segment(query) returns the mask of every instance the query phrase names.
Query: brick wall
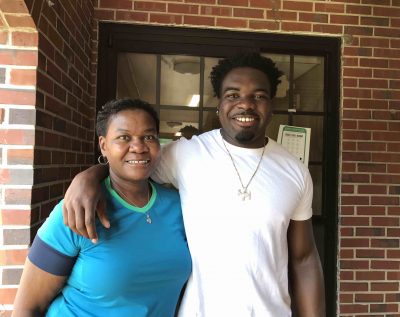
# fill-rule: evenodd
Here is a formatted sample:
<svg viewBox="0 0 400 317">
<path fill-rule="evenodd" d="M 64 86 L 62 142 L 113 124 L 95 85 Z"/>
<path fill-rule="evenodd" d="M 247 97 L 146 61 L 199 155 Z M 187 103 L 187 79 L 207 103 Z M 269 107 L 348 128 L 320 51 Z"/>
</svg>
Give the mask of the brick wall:
<svg viewBox="0 0 400 317">
<path fill-rule="evenodd" d="M 33 172 L 35 129 L 35 97 L 38 35 L 33 21 L 23 1 L 4 1 L 0 1 L 0 161 L 1 166 L 0 183 L 0 276 L 1 280 L 0 297 L 0 312 L 9 309 L 13 301 L 21 272 L 21 266 L 24 262 L 26 255 L 26 246 L 29 242 L 31 215 L 31 196 L 33 181 Z"/>
<path fill-rule="evenodd" d="M 341 169 L 339 242 L 338 261 L 338 316 L 400 316 L 400 253 L 399 249 L 400 235 L 400 73 L 400 0 L 348 0 L 326 1 L 250 0 L 188 0 L 168 1 L 96 0 L 94 18 L 102 20 L 146 24 L 154 24 L 214 28 L 224 28 L 248 31 L 339 36 L 343 37 L 342 65 L 341 144 Z"/>
<path fill-rule="evenodd" d="M 91 56 L 93 3 L 89 0 L 65 0 L 61 1 L 35 0 L 0 0 L 0 154 L 1 173 L 0 192 L 0 278 L 0 316 L 9 316 L 28 247 L 38 227 L 54 206 L 61 199 L 70 180 L 77 172 L 93 163 L 94 117 Z"/>
</svg>

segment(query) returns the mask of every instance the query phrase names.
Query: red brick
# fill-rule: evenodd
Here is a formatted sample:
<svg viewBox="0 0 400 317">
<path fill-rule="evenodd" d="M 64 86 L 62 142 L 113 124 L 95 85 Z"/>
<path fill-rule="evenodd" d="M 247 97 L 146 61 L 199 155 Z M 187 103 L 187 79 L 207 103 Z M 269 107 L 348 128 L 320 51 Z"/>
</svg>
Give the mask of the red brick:
<svg viewBox="0 0 400 317">
<path fill-rule="evenodd" d="M 400 141 L 400 133 L 396 132 L 390 132 L 381 131 L 377 132 L 373 132 L 373 139 L 379 141 Z"/>
<path fill-rule="evenodd" d="M 197 5 L 178 4 L 173 3 L 169 3 L 168 6 L 168 10 L 166 11 L 173 13 L 192 14 L 196 15 L 199 11 L 199 6 Z"/>
<path fill-rule="evenodd" d="M 341 205 L 368 205 L 370 204 L 370 200 L 369 197 L 365 196 L 360 196 L 354 195 L 348 196 L 342 195 L 341 201 Z"/>
<path fill-rule="evenodd" d="M 388 81 L 383 79 L 366 79 L 360 78 L 359 81 L 359 87 L 362 88 L 388 88 Z"/>
<path fill-rule="evenodd" d="M 398 282 L 378 282 L 374 283 L 375 282 L 371 283 L 371 291 L 381 291 L 385 292 L 392 291 L 398 291 Z"/>
<path fill-rule="evenodd" d="M 37 52 L 35 51 L 24 50 L 24 51 L 20 50 L 16 50 L 0 49 L 0 64 L 11 65 L 37 66 L 37 58 L 38 60 Z"/>
<path fill-rule="evenodd" d="M 389 45 L 389 39 L 376 38 L 372 37 L 361 37 L 360 40 L 360 44 L 361 46 L 376 47 L 382 47 L 387 48 Z M 376 59 L 372 60 L 372 61 L 376 62 L 377 61 Z M 379 65 L 375 67 L 381 67 L 381 65 Z M 387 68 L 387 63 L 382 65 L 386 65 Z M 368 66 L 372 66 L 374 65 L 370 65 Z"/>
<path fill-rule="evenodd" d="M 252 8 L 260 8 L 269 9 L 275 11 L 277 11 L 281 9 L 281 5 L 277 4 L 278 1 L 274 1 L 256 0 L 249 0 L 249 4 L 248 6 Z"/>
<path fill-rule="evenodd" d="M 377 260 L 373 260 L 372 262 L 371 260 L 371 268 L 374 269 L 393 270 L 400 270 L 400 261 L 391 261 L 387 260 L 381 261 Z"/>
<path fill-rule="evenodd" d="M 324 23 L 328 23 L 328 17 L 330 17 L 326 14 L 319 14 L 313 13 L 299 12 L 299 22 L 305 22 Z"/>
<path fill-rule="evenodd" d="M 344 98 L 343 101 L 343 108 L 358 108 L 358 100 L 356 99 Z"/>
<path fill-rule="evenodd" d="M 351 88 L 344 88 L 343 91 L 343 95 L 344 97 L 353 98 L 371 98 L 371 90 L 369 89 L 363 89 L 357 88 L 359 89 Z"/>
<path fill-rule="evenodd" d="M 352 14 L 356 14 L 365 16 L 367 15 L 371 15 L 372 11 L 372 7 L 368 6 L 354 5 L 350 5 L 350 4 L 346 6 L 346 13 Z"/>
<path fill-rule="evenodd" d="M 395 18 L 400 16 L 400 8 L 389 7 L 385 7 L 375 6 L 377 7 L 373 7 L 373 15 L 376 16 L 391 17 L 395 17 Z"/>
<path fill-rule="evenodd" d="M 166 4 L 164 3 L 154 2 L 143 1 L 139 2 L 135 2 L 134 4 L 135 10 L 143 11 L 156 12 L 166 12 Z"/>
<path fill-rule="evenodd" d="M 287 1 L 287 0 L 283 2 L 283 9 L 285 10 L 304 11 L 308 12 L 313 11 L 313 4 L 312 2 L 300 1 Z"/>
<path fill-rule="evenodd" d="M 359 25 L 359 18 L 358 16 L 350 15 L 337 15 L 331 14 L 330 17 L 330 23 L 334 24 L 349 25 Z"/>
<path fill-rule="evenodd" d="M 255 9 L 238 8 L 234 8 L 233 11 L 233 16 L 235 17 L 254 18 L 260 18 L 260 19 L 264 17 L 264 12 L 263 10 Z"/>
<path fill-rule="evenodd" d="M 400 183 L 400 175 L 392 174 L 375 174 L 371 176 L 371 181 L 375 183 L 396 184 Z M 387 163 L 389 159 L 393 162 L 397 163 L 398 162 L 399 162 L 398 158 L 396 161 L 396 157 L 390 157 L 391 155 L 389 154 L 387 159 L 385 155 L 381 155 L 380 157 L 374 159 Z"/>
<path fill-rule="evenodd" d="M 383 294 L 377 293 L 373 294 L 355 294 L 355 302 L 380 302 L 384 300 Z"/>
<path fill-rule="evenodd" d="M 384 215 L 385 213 L 385 208 L 381 206 L 357 206 L 357 215 L 369 216 L 374 215 Z"/>
<path fill-rule="evenodd" d="M 201 9 L 201 15 L 223 16 L 232 16 L 232 8 L 227 7 L 211 6 L 202 6 Z"/>
<path fill-rule="evenodd" d="M 371 238 L 369 237 L 383 236 L 385 235 L 385 231 L 384 228 L 369 227 L 367 228 L 356 228 L 356 235 L 359 237 L 366 237 Z"/>
<path fill-rule="evenodd" d="M 132 9 L 133 0 L 100 0 L 99 3 L 99 7 L 101 8 L 105 8 L 124 9 L 128 9 L 126 10 Z"/>
<path fill-rule="evenodd" d="M 356 270 L 365 269 L 369 269 L 369 261 L 365 260 L 341 260 L 340 263 L 340 269 L 349 269 Z"/>
<path fill-rule="evenodd" d="M 187 0 L 184 2 L 188 3 L 192 3 L 205 4 L 214 5 L 212 4 L 217 4 L 217 1 L 215 0 Z"/>
<path fill-rule="evenodd" d="M 33 150 L 29 149 L 8 149 L 7 152 L 7 161 L 9 165 L 23 164 L 24 165 L 32 165 L 33 163 L 33 157 L 34 153 Z"/>
<path fill-rule="evenodd" d="M 312 27 L 312 31 L 314 32 L 321 33 L 338 34 L 342 34 L 343 32 L 343 26 L 339 25 L 320 24 L 313 24 Z M 345 54 L 348 55 L 352 55 L 350 54 Z"/>
<path fill-rule="evenodd" d="M 350 217 L 346 216 L 341 218 L 341 225 L 344 226 L 352 226 L 350 227 L 359 226 L 369 226 L 370 223 L 369 218 L 370 217 L 358 217 L 360 216 L 354 217 Z M 349 197 L 351 196 L 346 196 Z"/>
<path fill-rule="evenodd" d="M 388 130 L 388 124 L 387 122 L 379 121 L 369 121 L 359 120 L 358 123 L 358 128 L 362 130 L 379 130 L 381 131 Z"/>
<path fill-rule="evenodd" d="M 362 109 L 388 109 L 388 101 L 384 100 L 363 99 L 360 99 L 359 102 L 359 108 Z M 378 117 L 374 117 L 374 113 L 379 111 L 372 111 L 372 119 L 378 119 Z"/>
<path fill-rule="evenodd" d="M 315 3 L 315 11 L 318 12 L 338 13 L 344 13 L 344 8 L 345 8 L 344 4 L 335 4 L 319 3 Z"/>
<path fill-rule="evenodd" d="M 36 85 L 36 70 L 30 69 L 11 69 L 10 74 L 10 84 L 19 85 L 28 85 L 32 86 Z"/>
<path fill-rule="evenodd" d="M 126 18 L 126 17 L 130 17 L 130 13 L 134 14 L 133 13 L 135 12 L 125 11 L 117 11 L 117 16 L 116 18 L 115 15 L 116 14 L 115 10 L 107 10 L 95 9 L 94 12 L 94 18 L 97 20 L 103 21 L 106 20 L 116 20 L 114 19 L 121 20 L 131 20 Z M 118 13 L 119 14 L 121 15 L 118 16 Z"/>
<path fill-rule="evenodd" d="M 361 17 L 361 25 L 368 26 L 389 26 L 390 22 L 390 19 L 388 18 L 369 17 Z"/>
<path fill-rule="evenodd" d="M 354 185 L 342 185 L 341 188 L 341 193 L 348 193 L 346 194 L 354 193 Z"/>
<path fill-rule="evenodd" d="M 358 188 L 358 194 L 387 194 L 387 187 L 383 185 L 359 185 Z"/>
<path fill-rule="evenodd" d="M 382 143 L 370 142 L 358 142 L 357 145 L 357 150 L 360 151 L 367 151 L 376 152 L 385 151 L 386 149 L 386 144 Z"/>
<path fill-rule="evenodd" d="M 0 288 L 0 297 L 2 300 L 2 304 L 5 305 L 12 305 L 14 301 L 17 290 L 17 288 Z M 1 313 L 1 316 L 3 316 L 3 310 Z"/>
<path fill-rule="evenodd" d="M 387 68 L 389 67 L 389 63 L 388 60 L 379 59 L 365 58 L 360 58 L 360 65 L 361 67 L 380 68 Z M 363 40 L 367 41 L 367 37 Z M 368 46 L 366 43 L 365 46 Z"/>
<path fill-rule="evenodd" d="M 363 77 L 372 77 L 372 69 L 368 68 L 358 68 L 348 67 L 344 67 L 343 76 L 354 77 L 358 77 L 356 78 Z"/>
<path fill-rule="evenodd" d="M 371 247 L 376 248 L 398 248 L 400 244 L 399 243 L 399 239 L 390 239 L 386 238 L 384 239 L 371 239 Z"/>
<path fill-rule="evenodd" d="M 374 35 L 377 36 L 388 37 L 399 38 L 400 36 L 400 29 L 398 28 L 387 28 L 381 27 L 379 28 L 375 28 L 374 31 Z"/>
<path fill-rule="evenodd" d="M 356 250 L 356 257 L 359 258 L 384 258 L 385 254 L 385 251 L 381 249 L 374 249 L 371 248 L 367 249 L 360 249 Z"/>
<path fill-rule="evenodd" d="M 343 131 L 342 135 L 344 140 L 371 140 L 371 132 L 369 131 L 354 131 L 350 130 L 352 131 Z"/>
<path fill-rule="evenodd" d="M 270 20 L 279 20 L 281 23 L 289 21 L 297 21 L 298 17 L 298 16 L 297 12 L 289 11 L 267 11 L 267 19 Z"/>
<path fill-rule="evenodd" d="M 149 21 L 153 23 L 173 24 L 182 24 L 183 22 L 183 17 L 180 15 L 165 14 L 161 14 L 152 13 L 150 16 Z"/>
<path fill-rule="evenodd" d="M 214 26 L 215 24 L 215 18 L 211 17 L 193 16 L 184 16 L 184 24 L 193 25 L 199 25 Z"/>
<path fill-rule="evenodd" d="M 32 16 L 26 15 L 18 15 L 5 14 L 5 17 L 10 27 L 15 28 L 13 27 L 22 28 L 22 27 L 27 28 L 36 29 L 35 23 L 31 17 Z"/>
<path fill-rule="evenodd" d="M 30 47 L 39 45 L 38 44 L 38 33 L 34 32 L 12 32 L 12 45 L 19 46 L 30 46 Z"/>
<path fill-rule="evenodd" d="M 355 163 L 347 162 L 343 162 L 342 167 L 342 172 L 355 172 L 356 170 L 356 165 Z M 345 142 L 348 143 L 350 142 Z"/>
<path fill-rule="evenodd" d="M 12 129 L 0 129 L 0 144 L 24 145 L 33 145 L 34 139 L 34 131 L 32 130 Z"/>
<path fill-rule="evenodd" d="M 4 89 L 0 89 L 0 103 L 4 104 L 25 105 L 34 105 L 35 103 L 36 95 L 34 90 L 26 90 Z"/>
<path fill-rule="evenodd" d="M 385 196 L 374 196 L 372 197 L 371 198 L 371 205 L 379 205 L 390 206 L 388 205 L 398 206 L 400 203 L 400 199 L 399 197 Z"/>
<path fill-rule="evenodd" d="M 352 183 L 370 183 L 370 176 L 367 174 L 358 174 L 352 173 L 350 174 L 346 173 L 342 173 L 342 180 L 343 182 Z M 355 161 L 358 161 L 356 158 Z"/>
<path fill-rule="evenodd" d="M 357 238 L 351 237 L 353 238 L 343 238 L 340 240 L 341 242 L 340 244 L 341 248 L 361 248 L 365 247 L 365 248 L 369 247 L 369 239 L 367 238 Z"/>
<path fill-rule="evenodd" d="M 247 20 L 243 19 L 233 18 L 226 18 L 218 17 L 216 21 L 216 26 L 224 27 L 229 28 L 246 28 L 247 26 Z"/>
<path fill-rule="evenodd" d="M 20 265 L 24 264 L 27 254 L 28 249 L 23 249 L 25 250 L 0 250 L 0 265 Z M 0 298 L 2 298 L 1 295 Z"/>
<path fill-rule="evenodd" d="M 248 0 L 218 0 L 218 4 L 220 5 L 235 6 L 244 7 L 248 7 L 249 5 Z"/>
<path fill-rule="evenodd" d="M 282 22 L 281 25 L 282 30 L 289 31 L 308 31 L 308 32 L 312 30 L 312 25 L 308 23 L 294 22 Z"/>
<path fill-rule="evenodd" d="M 340 291 L 346 292 L 363 291 L 367 291 L 368 289 L 368 284 L 364 282 L 346 283 L 341 282 L 340 285 Z"/>
<path fill-rule="evenodd" d="M 343 113 L 343 118 L 350 119 L 371 119 L 371 112 L 367 110 L 344 110 Z"/>
<path fill-rule="evenodd" d="M 31 211 L 29 210 L 19 210 L 3 209 L 0 211 L 1 217 L 1 225 L 30 225 L 31 221 Z"/>
<path fill-rule="evenodd" d="M 25 14 L 29 13 L 24 0 L 2 0 L 0 3 L 1 6 L 0 9 L 3 13 L 16 13 L 21 14 L 25 13 Z"/>
</svg>

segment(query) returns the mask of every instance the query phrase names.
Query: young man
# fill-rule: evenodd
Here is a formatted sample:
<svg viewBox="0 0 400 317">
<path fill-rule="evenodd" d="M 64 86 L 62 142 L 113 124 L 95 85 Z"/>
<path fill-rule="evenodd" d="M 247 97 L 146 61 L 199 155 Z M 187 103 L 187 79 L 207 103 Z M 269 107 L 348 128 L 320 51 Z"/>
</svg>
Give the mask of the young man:
<svg viewBox="0 0 400 317">
<path fill-rule="evenodd" d="M 322 271 L 312 232 L 312 181 L 307 168 L 278 144 L 264 135 L 272 115 L 271 100 L 275 95 L 281 73 L 270 59 L 254 54 L 243 54 L 233 58 L 221 60 L 213 69 L 211 76 L 214 92 L 219 99 L 218 115 L 222 128 L 205 133 L 190 140 L 182 139 L 163 148 L 161 164 L 152 178 L 159 182 L 172 183 L 180 192 L 186 233 L 192 258 L 192 275 L 188 283 L 179 312 L 180 317 L 210 317 L 231 316 L 282 317 L 291 316 L 291 301 L 299 317 L 320 317 L 325 315 L 324 294 Z M 93 222 L 95 208 L 99 199 L 98 184 L 93 184 L 94 175 L 99 179 L 104 177 L 104 172 L 93 166 L 74 180 L 66 195 L 64 215 L 65 221 L 74 231 L 91 238 L 96 237 Z M 99 217 L 105 222 L 103 213 Z"/>
</svg>

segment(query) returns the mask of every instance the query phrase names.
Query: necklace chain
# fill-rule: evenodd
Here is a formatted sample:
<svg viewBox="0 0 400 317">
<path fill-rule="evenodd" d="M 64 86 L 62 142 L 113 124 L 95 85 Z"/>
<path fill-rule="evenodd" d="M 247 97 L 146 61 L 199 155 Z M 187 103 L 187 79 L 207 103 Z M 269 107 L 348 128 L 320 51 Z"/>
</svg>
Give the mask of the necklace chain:
<svg viewBox="0 0 400 317">
<path fill-rule="evenodd" d="M 229 156 L 235 170 L 240 182 L 242 189 L 238 189 L 238 196 L 240 196 L 243 201 L 247 199 L 251 200 L 251 192 L 247 190 L 249 186 L 257 172 L 261 163 L 263 156 L 265 151 L 266 143 L 264 143 L 263 150 L 256 168 L 246 186 L 244 186 L 243 182 L 237 167 L 233 158 L 231 154 L 226 145 L 226 143 L 222 138 L 223 144 Z"/>
<path fill-rule="evenodd" d="M 150 200 L 150 187 L 148 186 L 147 196 L 147 200 L 146 204 L 142 207 L 137 206 L 137 205 L 130 200 L 123 192 L 116 189 L 112 184 L 112 182 L 109 183 L 111 183 L 111 187 L 121 196 L 130 204 L 138 208 L 142 208 L 147 205 Z M 148 212 L 145 213 L 146 217 L 146 222 L 150 224 L 152 223 L 152 220 Z"/>
</svg>

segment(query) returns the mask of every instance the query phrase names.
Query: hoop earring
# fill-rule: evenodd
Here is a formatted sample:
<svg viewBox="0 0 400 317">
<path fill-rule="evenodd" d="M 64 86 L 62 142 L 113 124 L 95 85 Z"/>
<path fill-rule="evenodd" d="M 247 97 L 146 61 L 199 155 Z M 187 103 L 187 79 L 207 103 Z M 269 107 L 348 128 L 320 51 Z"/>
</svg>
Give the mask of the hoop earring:
<svg viewBox="0 0 400 317">
<path fill-rule="evenodd" d="M 100 155 L 97 160 L 99 161 L 97 162 L 101 165 L 107 165 L 109 163 L 107 157 L 103 155 Z"/>
</svg>

